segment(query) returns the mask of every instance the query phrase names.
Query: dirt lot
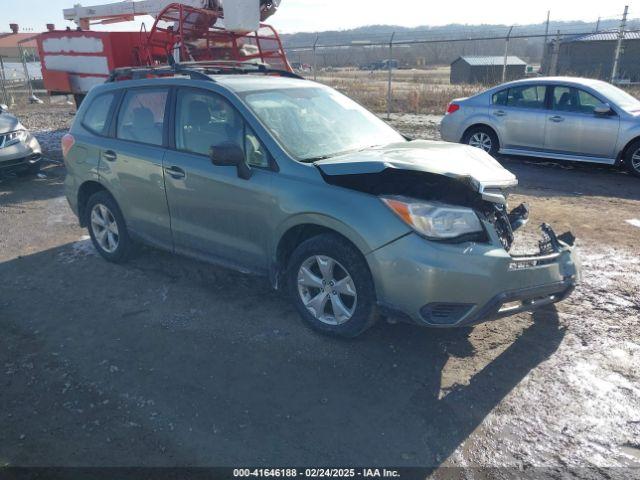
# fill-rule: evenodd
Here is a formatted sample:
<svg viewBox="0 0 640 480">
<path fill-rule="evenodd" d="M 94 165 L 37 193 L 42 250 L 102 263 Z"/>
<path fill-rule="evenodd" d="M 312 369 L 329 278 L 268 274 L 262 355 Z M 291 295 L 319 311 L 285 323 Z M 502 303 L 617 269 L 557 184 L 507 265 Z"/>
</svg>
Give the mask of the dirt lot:
<svg viewBox="0 0 640 480">
<path fill-rule="evenodd" d="M 633 471 L 617 467 L 640 467 L 640 285 L 639 228 L 626 221 L 640 218 L 640 181 L 614 169 L 509 159 L 504 162 L 522 181 L 511 203 L 530 201 L 534 215 L 525 237 L 544 219 L 561 231 L 569 228 L 578 236 L 585 280 L 572 297 L 557 307 L 464 329 L 448 331 L 421 329 L 410 325 L 381 323 L 357 341 L 337 341 L 307 331 L 282 295 L 271 292 L 266 281 L 146 248 L 124 267 L 106 263 L 96 253 L 65 202 L 62 186 L 64 173 L 57 141 L 72 119 L 69 106 L 24 107 L 17 113 L 42 141 L 50 162 L 40 179 L 7 178 L 0 180 L 0 401 L 0 465 L 117 466 L 307 465 L 468 466 L 514 467 L 493 474 L 543 471 L 560 477 L 569 467 L 579 476 L 629 478 Z M 438 118 L 403 115 L 392 120 L 403 132 L 425 138 L 436 138 Z"/>
</svg>

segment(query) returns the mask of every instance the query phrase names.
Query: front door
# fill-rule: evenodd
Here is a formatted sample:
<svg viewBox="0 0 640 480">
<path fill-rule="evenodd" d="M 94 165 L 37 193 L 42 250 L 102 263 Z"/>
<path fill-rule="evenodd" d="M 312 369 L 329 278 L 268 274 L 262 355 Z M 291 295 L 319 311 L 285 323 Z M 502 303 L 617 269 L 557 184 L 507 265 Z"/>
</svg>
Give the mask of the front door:
<svg viewBox="0 0 640 480">
<path fill-rule="evenodd" d="M 619 125 L 619 118 L 617 114 L 605 115 L 594 114 L 594 109 L 603 102 L 588 92 L 581 89 L 565 86 L 554 86 L 552 100 L 552 109 L 547 116 L 545 143 L 545 150 L 556 153 L 588 156 L 612 159 L 615 158 L 615 149 L 618 137 Z"/>
<path fill-rule="evenodd" d="M 543 148 L 546 117 L 545 105 L 546 85 L 523 85 L 509 88 L 494 95 L 490 112 L 494 119 L 495 124 L 500 135 L 501 147 L 508 149 L 540 150 Z"/>
<path fill-rule="evenodd" d="M 259 272 L 266 272 L 268 265 L 268 232 L 272 230 L 271 220 L 275 202 L 271 189 L 272 176 L 278 174 L 271 169 L 271 161 L 267 152 L 235 108 L 221 96 L 209 91 L 185 88 L 177 90 L 175 109 L 175 150 L 167 152 L 164 162 L 165 182 L 176 251 Z M 247 180 L 238 177 L 236 167 L 212 165 L 209 155 L 209 148 L 226 142 L 234 142 L 245 151 L 247 162 L 252 169 L 252 177 Z"/>
</svg>

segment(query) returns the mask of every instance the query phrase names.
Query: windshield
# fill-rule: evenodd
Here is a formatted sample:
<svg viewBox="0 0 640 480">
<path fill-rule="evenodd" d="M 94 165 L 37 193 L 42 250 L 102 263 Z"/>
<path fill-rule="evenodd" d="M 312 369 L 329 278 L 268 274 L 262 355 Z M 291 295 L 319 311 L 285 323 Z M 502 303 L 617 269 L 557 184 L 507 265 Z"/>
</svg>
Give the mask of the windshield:
<svg viewBox="0 0 640 480">
<path fill-rule="evenodd" d="M 621 108 L 629 112 L 640 111 L 640 101 L 631 95 L 617 87 L 603 81 L 598 87 L 598 90 L 611 101 Z"/>
<path fill-rule="evenodd" d="M 332 89 L 319 87 L 285 89 L 251 92 L 244 95 L 244 100 L 257 116 L 286 150 L 297 160 L 307 162 L 369 147 L 405 141 L 401 135 L 376 116 L 345 96 Z"/>
</svg>

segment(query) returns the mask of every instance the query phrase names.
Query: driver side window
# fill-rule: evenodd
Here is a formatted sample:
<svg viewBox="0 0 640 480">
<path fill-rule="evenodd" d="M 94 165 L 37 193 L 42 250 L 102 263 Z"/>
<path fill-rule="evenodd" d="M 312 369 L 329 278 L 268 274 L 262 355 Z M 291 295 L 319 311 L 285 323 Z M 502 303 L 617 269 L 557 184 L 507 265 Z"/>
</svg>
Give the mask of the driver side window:
<svg viewBox="0 0 640 480">
<path fill-rule="evenodd" d="M 265 148 L 234 107 L 222 97 L 214 93 L 195 90 L 183 89 L 178 91 L 177 97 L 175 131 L 176 149 L 183 151 L 208 156 L 211 146 L 230 142 L 236 144 L 243 149 L 248 164 L 257 167 L 269 167 L 269 158 Z"/>
</svg>

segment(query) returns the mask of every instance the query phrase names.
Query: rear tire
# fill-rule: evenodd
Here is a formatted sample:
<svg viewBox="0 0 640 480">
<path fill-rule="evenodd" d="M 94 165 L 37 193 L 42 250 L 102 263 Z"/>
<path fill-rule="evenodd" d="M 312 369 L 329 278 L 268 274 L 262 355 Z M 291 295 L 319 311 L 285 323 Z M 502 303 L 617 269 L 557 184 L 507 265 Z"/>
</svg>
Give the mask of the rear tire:
<svg viewBox="0 0 640 480">
<path fill-rule="evenodd" d="M 629 147 L 626 152 L 624 160 L 625 165 L 628 171 L 633 175 L 640 178 L 640 140 L 635 140 Z"/>
<path fill-rule="evenodd" d="M 475 126 L 468 129 L 463 136 L 462 143 L 479 148 L 488 153 L 494 157 L 498 154 L 500 146 L 498 138 L 495 132 L 491 128 L 484 126 Z"/>
<path fill-rule="evenodd" d="M 90 197 L 84 210 L 86 216 L 85 220 L 93 245 L 103 258 L 110 262 L 117 263 L 124 263 L 129 259 L 134 249 L 134 245 L 128 233 L 125 221 L 120 209 L 113 197 L 107 191 L 98 191 Z"/>
<path fill-rule="evenodd" d="M 358 337 L 375 323 L 376 300 L 373 281 L 364 257 L 355 247 L 339 235 L 329 233 L 319 235 L 303 242 L 294 251 L 289 262 L 287 272 L 287 282 L 290 295 L 295 306 L 305 323 L 315 330 L 328 335 L 349 338 Z"/>
</svg>

